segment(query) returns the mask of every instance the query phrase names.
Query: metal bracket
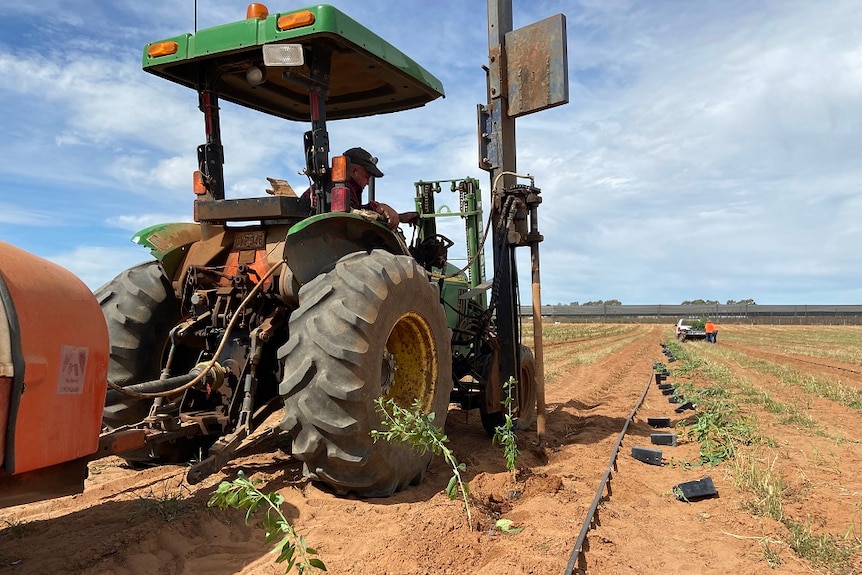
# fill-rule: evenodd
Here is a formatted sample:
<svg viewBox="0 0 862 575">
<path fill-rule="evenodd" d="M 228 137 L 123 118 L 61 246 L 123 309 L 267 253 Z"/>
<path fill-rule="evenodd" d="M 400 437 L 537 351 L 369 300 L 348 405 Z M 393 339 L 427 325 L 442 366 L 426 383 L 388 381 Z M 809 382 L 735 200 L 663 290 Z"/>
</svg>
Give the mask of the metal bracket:
<svg viewBox="0 0 862 575">
<path fill-rule="evenodd" d="M 486 171 L 490 171 L 501 168 L 502 159 L 501 134 L 499 128 L 501 117 L 500 106 L 492 106 L 490 107 L 480 104 L 477 108 L 479 168 Z"/>
</svg>

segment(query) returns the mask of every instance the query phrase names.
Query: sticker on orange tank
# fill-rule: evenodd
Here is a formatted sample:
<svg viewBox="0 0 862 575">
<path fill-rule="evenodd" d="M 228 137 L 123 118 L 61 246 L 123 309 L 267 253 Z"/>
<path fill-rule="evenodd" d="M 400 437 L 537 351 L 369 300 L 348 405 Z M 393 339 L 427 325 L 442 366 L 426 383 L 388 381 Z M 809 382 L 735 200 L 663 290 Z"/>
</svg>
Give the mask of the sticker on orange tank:
<svg viewBox="0 0 862 575">
<path fill-rule="evenodd" d="M 82 394 L 84 389 L 85 378 L 89 349 L 85 347 L 78 347 L 66 345 L 62 345 L 61 349 L 60 368 L 58 376 L 57 394 Z"/>
</svg>

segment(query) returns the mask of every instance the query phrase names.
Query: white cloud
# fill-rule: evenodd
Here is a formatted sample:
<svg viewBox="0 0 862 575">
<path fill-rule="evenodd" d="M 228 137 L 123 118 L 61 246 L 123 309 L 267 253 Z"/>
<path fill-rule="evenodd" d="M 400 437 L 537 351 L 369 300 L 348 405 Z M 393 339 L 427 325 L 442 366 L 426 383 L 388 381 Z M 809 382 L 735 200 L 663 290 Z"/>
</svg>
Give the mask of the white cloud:
<svg viewBox="0 0 862 575">
<path fill-rule="evenodd" d="M 53 225 L 54 220 L 48 212 L 41 210 L 34 210 L 23 208 L 12 203 L 0 202 L 0 223 L 9 224 L 39 226 Z"/>
<path fill-rule="evenodd" d="M 191 213 L 187 214 L 146 214 L 124 215 L 110 218 L 105 222 L 109 225 L 122 229 L 134 232 L 137 232 L 154 225 L 177 222 L 189 222 L 193 221 Z"/>
<path fill-rule="evenodd" d="M 86 283 L 94 291 L 124 270 L 140 262 L 152 259 L 146 250 L 140 247 L 122 248 L 99 246 L 79 246 L 68 251 L 64 251 L 45 256 L 49 260 L 69 270 Z"/>
<path fill-rule="evenodd" d="M 533 173 L 544 198 L 539 214 L 545 299 L 553 303 L 616 298 L 626 303 L 674 303 L 699 297 L 723 300 L 752 297 L 760 303 L 852 303 L 859 300 L 862 170 L 857 153 L 862 126 L 862 56 L 855 24 L 862 18 L 859 2 L 699 3 L 540 0 L 514 3 L 516 27 L 560 11 L 567 15 L 571 104 L 518 119 L 518 170 Z M 192 30 L 193 12 L 165 2 L 105 6 L 86 0 L 76 9 L 77 20 L 42 22 L 55 33 L 46 44 L 26 32 L 35 15 L 26 5 L 0 7 L 0 14 L 21 29 L 0 29 L 0 39 L 24 34 L 26 41 L 0 41 L 1 143 L 0 189 L 17 190 L 14 198 L 5 192 L 0 210 L 5 235 L 52 221 L 72 229 L 97 220 L 93 236 L 191 217 L 191 175 L 204 134 L 195 94 L 140 71 L 142 43 Z M 397 3 L 341 0 L 339 6 L 411 56 L 445 82 L 447 97 L 406 113 L 329 123 L 333 153 L 360 144 L 379 157 L 385 176 L 378 184 L 378 198 L 402 210 L 412 209 L 414 180 L 478 176 L 488 209 L 489 178 L 477 168 L 476 104 L 485 99 L 486 30 L 484 2 Z M 225 104 L 222 111 L 228 197 L 258 196 L 267 185 L 266 176 L 288 179 L 299 192 L 305 187 L 301 138 L 305 125 L 269 118 Z M 198 7 L 199 28 L 241 18 L 245 9 L 225 0 L 214 0 Z M 709 270 L 700 283 L 684 281 L 705 266 Z M 57 246 L 68 246 L 69 238 L 56 235 Z M 460 244 L 460 231 L 445 229 Z"/>
</svg>

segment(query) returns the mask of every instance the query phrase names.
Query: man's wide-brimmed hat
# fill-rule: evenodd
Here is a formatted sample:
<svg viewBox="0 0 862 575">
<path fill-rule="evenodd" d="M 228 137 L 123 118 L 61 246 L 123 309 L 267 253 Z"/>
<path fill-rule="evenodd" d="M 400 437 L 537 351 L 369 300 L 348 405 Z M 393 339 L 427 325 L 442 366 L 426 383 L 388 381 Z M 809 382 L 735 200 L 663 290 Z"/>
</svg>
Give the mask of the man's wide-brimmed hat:
<svg viewBox="0 0 862 575">
<path fill-rule="evenodd" d="M 360 147 L 355 147 L 344 152 L 344 156 L 348 157 L 353 164 L 361 165 L 367 170 L 369 174 L 375 177 L 382 177 L 384 175 L 376 165 L 377 159 L 372 156 L 368 151 Z"/>
</svg>

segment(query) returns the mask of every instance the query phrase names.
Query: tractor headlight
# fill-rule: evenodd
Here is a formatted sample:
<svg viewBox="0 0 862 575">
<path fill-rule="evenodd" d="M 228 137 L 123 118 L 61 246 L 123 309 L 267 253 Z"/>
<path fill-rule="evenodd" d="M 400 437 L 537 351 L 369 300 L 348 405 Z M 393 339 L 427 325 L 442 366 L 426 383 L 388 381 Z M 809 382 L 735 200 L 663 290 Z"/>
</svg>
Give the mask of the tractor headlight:
<svg viewBox="0 0 862 575">
<path fill-rule="evenodd" d="M 263 53 L 264 65 L 269 66 L 289 67 L 302 66 L 304 63 L 304 54 L 302 44 L 273 44 L 263 46 Z"/>
</svg>

